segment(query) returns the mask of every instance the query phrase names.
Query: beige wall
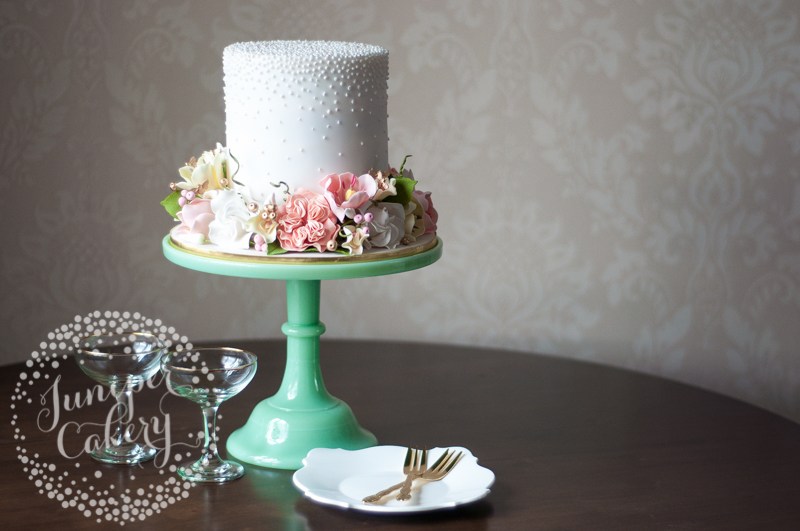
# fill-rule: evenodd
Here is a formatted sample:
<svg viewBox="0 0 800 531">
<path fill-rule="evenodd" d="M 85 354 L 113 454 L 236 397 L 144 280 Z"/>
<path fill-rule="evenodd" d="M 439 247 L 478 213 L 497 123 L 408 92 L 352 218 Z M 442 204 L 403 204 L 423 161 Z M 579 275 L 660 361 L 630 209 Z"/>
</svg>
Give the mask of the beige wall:
<svg viewBox="0 0 800 531">
<path fill-rule="evenodd" d="M 485 345 L 577 357 L 654 373 L 728 393 L 800 420 L 800 169 L 800 9 L 796 2 L 384 1 L 317 2 L 61 1 L 0 1 L 0 167 L 4 184 L 2 215 L 2 363 L 25 359 L 51 329 L 93 309 L 136 310 L 171 323 L 194 340 L 277 336 L 284 317 L 282 283 L 212 277 L 172 266 L 160 254 L 160 238 L 172 225 L 158 204 L 183 160 L 225 138 L 220 51 L 229 42 L 259 39 L 339 39 L 377 43 L 390 49 L 390 156 L 395 162 L 411 152 L 414 172 L 434 193 L 446 255 L 435 267 L 398 276 L 324 283 L 322 315 L 330 337 L 382 338 Z"/>
</svg>

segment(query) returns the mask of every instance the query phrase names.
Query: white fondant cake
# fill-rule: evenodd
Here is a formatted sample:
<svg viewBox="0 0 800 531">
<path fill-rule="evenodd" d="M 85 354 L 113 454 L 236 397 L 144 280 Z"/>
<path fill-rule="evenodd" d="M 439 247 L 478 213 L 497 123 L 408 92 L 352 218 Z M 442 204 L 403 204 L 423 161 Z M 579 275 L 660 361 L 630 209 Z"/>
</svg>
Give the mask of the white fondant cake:
<svg viewBox="0 0 800 531">
<path fill-rule="evenodd" d="M 320 181 L 329 174 L 348 172 L 359 174 L 387 168 L 387 100 L 388 52 L 380 47 L 366 44 L 322 41 L 269 41 L 236 43 L 224 48 L 223 60 L 227 147 L 240 165 L 235 179 L 249 188 L 256 197 L 264 198 L 277 190 L 269 183 L 286 182 L 293 191 L 301 187 L 321 193 Z"/>
<path fill-rule="evenodd" d="M 172 192 L 161 202 L 167 212 L 181 223 L 171 231 L 172 242 L 202 253 L 224 252 L 244 257 L 286 255 L 292 259 L 310 256 L 306 252 L 355 256 L 415 252 L 435 244 L 437 216 L 430 193 L 420 190 L 404 159 L 398 170 L 388 165 L 387 103 L 388 51 L 368 44 L 317 41 L 240 42 L 224 48 L 223 57 L 227 147 L 220 145 L 191 159 L 177 171 L 184 181 L 170 184 Z"/>
</svg>

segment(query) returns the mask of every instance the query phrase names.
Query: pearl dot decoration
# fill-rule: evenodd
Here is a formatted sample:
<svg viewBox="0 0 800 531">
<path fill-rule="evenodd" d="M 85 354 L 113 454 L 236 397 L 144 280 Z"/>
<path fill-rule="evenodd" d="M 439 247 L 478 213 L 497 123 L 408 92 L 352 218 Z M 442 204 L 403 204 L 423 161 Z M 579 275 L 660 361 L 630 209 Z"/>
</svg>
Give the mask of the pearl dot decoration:
<svg viewBox="0 0 800 531">
<path fill-rule="evenodd" d="M 328 174 L 345 172 L 364 173 L 372 169 L 383 169 L 388 166 L 387 93 L 388 69 L 388 52 L 380 47 L 366 44 L 329 41 L 264 41 L 236 43 L 228 46 L 223 51 L 224 88 L 226 116 L 226 144 L 240 165 L 236 180 L 249 187 L 258 198 L 267 199 L 277 190 L 269 183 L 286 182 L 293 191 L 301 187 L 320 193 L 319 181 Z M 350 106 L 341 106 L 342 101 L 352 102 Z"/>
<path fill-rule="evenodd" d="M 82 338 L 95 334 L 122 333 L 126 331 L 154 333 L 170 350 L 192 349 L 192 345 L 187 338 L 158 319 L 151 319 L 137 312 L 95 311 L 83 316 L 80 315 L 50 332 L 27 361 L 13 390 L 9 405 L 17 456 L 23 470 L 40 495 L 46 496 L 63 509 L 73 509 L 97 523 L 115 523 L 123 526 L 127 523 L 140 522 L 189 497 L 192 484 L 171 473 L 167 474 L 164 467 L 154 472 L 160 481 L 137 478 L 142 469 L 135 467 L 117 467 L 110 478 L 104 472 L 107 467 L 85 457 L 73 459 L 59 455 L 55 462 L 49 462 L 42 456 L 26 447 L 30 443 L 36 447 L 49 443 L 56 447 L 56 433 L 52 431 L 26 434 L 20 426 L 22 418 L 36 417 L 40 412 L 42 401 L 57 378 L 59 368 L 66 363 L 75 364 L 70 358 Z M 127 487 L 122 490 L 115 485 L 119 469 L 128 472 Z M 176 441 L 183 446 L 196 448 L 199 440 L 197 434 L 189 434 L 188 440 Z M 178 463 L 182 457 L 176 453 L 170 460 Z M 37 402 L 30 401 L 29 395 L 37 396 Z M 87 389 L 93 382 L 86 378 Z"/>
</svg>

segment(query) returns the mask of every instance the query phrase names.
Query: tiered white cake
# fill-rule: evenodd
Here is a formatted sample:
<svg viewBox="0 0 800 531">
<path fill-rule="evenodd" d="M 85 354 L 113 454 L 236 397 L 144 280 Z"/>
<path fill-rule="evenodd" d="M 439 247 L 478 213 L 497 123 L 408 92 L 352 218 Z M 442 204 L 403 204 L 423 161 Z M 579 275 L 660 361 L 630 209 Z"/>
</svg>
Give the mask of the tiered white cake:
<svg viewBox="0 0 800 531">
<path fill-rule="evenodd" d="M 321 193 L 320 180 L 332 173 L 352 172 L 358 175 L 374 170 L 385 170 L 388 166 L 387 100 L 388 52 L 378 46 L 356 43 L 317 41 L 269 41 L 236 43 L 224 48 L 223 61 L 227 146 L 240 165 L 236 180 L 249 187 L 256 196 L 264 198 L 276 191 L 270 183 L 286 182 L 291 189 L 304 188 Z"/>
</svg>

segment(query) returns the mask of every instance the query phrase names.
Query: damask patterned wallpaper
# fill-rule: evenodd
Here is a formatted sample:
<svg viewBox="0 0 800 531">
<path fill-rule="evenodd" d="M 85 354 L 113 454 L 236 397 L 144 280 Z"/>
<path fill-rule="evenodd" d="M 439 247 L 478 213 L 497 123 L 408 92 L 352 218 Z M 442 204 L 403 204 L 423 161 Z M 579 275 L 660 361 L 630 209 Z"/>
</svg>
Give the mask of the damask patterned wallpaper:
<svg viewBox="0 0 800 531">
<path fill-rule="evenodd" d="M 0 168 L 5 185 L 2 210 L 2 363 L 25 359 L 48 331 L 94 309 L 134 310 L 169 322 L 194 340 L 277 336 L 285 315 L 282 283 L 214 277 L 177 268 L 161 257 L 160 240 L 172 224 L 158 204 L 183 160 L 225 138 L 220 51 L 232 41 L 274 39 L 354 40 L 383 45 L 390 50 L 390 157 L 395 162 L 411 152 L 414 171 L 434 193 L 445 251 L 442 261 L 424 270 L 388 277 L 323 283 L 322 317 L 330 337 L 378 338 L 483 345 L 581 358 L 661 375 L 730 394 L 800 420 L 800 6 L 795 1 L 417 1 L 314 1 L 0 0 Z"/>
</svg>

